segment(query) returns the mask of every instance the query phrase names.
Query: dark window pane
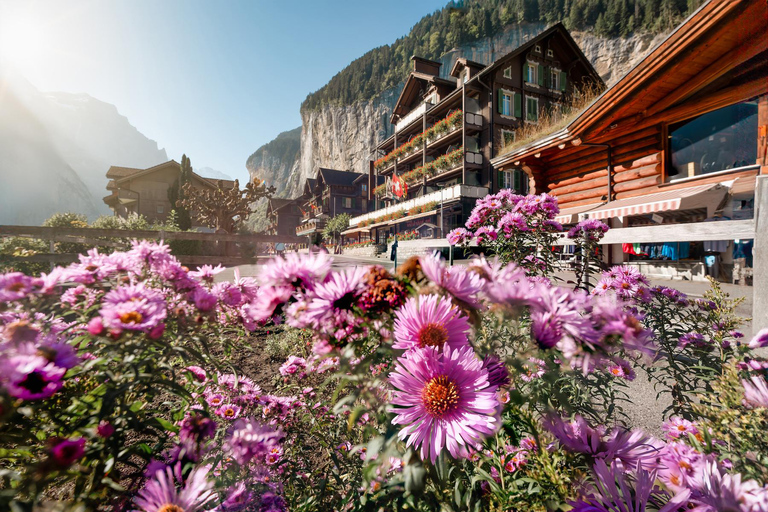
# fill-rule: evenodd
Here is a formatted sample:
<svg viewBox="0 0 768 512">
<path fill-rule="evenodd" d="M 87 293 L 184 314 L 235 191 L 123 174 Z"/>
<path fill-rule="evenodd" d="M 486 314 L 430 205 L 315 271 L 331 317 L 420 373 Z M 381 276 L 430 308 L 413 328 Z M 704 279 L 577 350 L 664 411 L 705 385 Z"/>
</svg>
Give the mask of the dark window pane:
<svg viewBox="0 0 768 512">
<path fill-rule="evenodd" d="M 758 109 L 756 101 L 748 101 L 717 110 L 669 127 L 669 144 L 670 149 L 669 174 L 671 179 L 685 178 L 752 165 L 756 164 L 757 154 L 757 113 Z"/>
</svg>

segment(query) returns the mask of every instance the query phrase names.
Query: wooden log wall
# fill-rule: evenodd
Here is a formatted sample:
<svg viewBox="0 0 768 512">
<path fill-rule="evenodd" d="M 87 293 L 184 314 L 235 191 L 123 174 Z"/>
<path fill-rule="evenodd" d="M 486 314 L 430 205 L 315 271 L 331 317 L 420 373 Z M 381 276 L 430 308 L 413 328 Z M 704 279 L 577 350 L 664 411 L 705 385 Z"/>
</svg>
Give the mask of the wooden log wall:
<svg viewBox="0 0 768 512">
<path fill-rule="evenodd" d="M 607 165 L 607 149 L 603 147 L 577 146 L 560 151 L 541 163 L 546 170 L 544 174 L 545 190 L 558 197 L 561 208 L 567 208 L 604 201 L 607 197 L 608 176 Z M 648 188 L 656 188 L 662 181 L 662 138 L 661 125 L 637 131 L 609 141 L 612 147 L 613 181 L 614 200 L 649 192 Z"/>
</svg>

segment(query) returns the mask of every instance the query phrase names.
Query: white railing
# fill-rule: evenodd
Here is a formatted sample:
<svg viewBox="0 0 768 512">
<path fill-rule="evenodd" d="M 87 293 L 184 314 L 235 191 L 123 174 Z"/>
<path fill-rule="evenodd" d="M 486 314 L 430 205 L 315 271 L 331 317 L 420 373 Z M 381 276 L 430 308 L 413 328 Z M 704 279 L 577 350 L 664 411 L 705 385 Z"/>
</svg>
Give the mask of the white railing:
<svg viewBox="0 0 768 512">
<path fill-rule="evenodd" d="M 404 117 L 398 122 L 395 126 L 396 131 L 399 131 L 420 116 L 433 106 L 431 103 L 423 102 Z"/>
<path fill-rule="evenodd" d="M 361 222 L 375 219 L 384 215 L 391 214 L 399 211 L 406 210 L 432 202 L 440 202 L 441 198 L 441 191 L 434 192 L 399 203 L 359 216 L 351 218 L 349 222 L 350 227 L 356 226 Z M 442 200 L 445 202 L 463 197 L 468 198 L 478 198 L 483 197 L 489 193 L 488 188 L 465 185 L 456 185 L 442 189 Z"/>
</svg>

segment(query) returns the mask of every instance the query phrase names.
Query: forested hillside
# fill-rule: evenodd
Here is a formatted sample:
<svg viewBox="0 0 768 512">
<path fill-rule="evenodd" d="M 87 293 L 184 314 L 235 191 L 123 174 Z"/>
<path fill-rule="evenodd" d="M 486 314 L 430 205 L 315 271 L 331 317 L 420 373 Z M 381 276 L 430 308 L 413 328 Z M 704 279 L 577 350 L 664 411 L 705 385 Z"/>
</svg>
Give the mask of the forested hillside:
<svg viewBox="0 0 768 512">
<path fill-rule="evenodd" d="M 561 21 L 571 30 L 591 29 L 599 35 L 608 37 L 625 36 L 640 31 L 655 33 L 669 30 L 701 4 L 704 0 L 463 0 L 449 3 L 445 8 L 423 18 L 412 28 L 409 34 L 392 44 L 373 49 L 351 63 L 319 90 L 308 95 L 302 106 L 302 110 L 315 110 L 325 105 L 350 105 L 357 101 L 370 99 L 382 91 L 403 81 L 411 69 L 410 57 L 415 54 L 433 60 L 452 48 L 494 35 L 510 23 L 541 22 L 550 24 Z"/>
</svg>

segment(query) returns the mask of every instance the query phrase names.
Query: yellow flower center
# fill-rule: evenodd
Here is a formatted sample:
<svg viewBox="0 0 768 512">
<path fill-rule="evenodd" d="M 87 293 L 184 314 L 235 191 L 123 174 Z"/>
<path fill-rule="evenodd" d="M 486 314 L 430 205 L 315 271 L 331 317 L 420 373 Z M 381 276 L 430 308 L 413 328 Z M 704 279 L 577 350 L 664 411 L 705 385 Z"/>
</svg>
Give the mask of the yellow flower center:
<svg viewBox="0 0 768 512">
<path fill-rule="evenodd" d="M 136 324 L 140 323 L 144 319 L 140 312 L 133 311 L 132 312 L 124 313 L 119 316 L 121 322 L 125 324 L 131 323 Z"/>
<path fill-rule="evenodd" d="M 446 328 L 441 325 L 433 323 L 427 323 L 418 331 L 418 341 L 420 347 L 426 347 L 426 346 L 442 348 L 445 343 L 448 339 L 448 333 Z"/>
<path fill-rule="evenodd" d="M 459 390 L 455 383 L 446 376 L 443 375 L 434 377 L 427 383 L 422 392 L 422 401 L 425 408 L 430 415 L 439 418 L 456 409 L 459 401 Z"/>
<path fill-rule="evenodd" d="M 177 505 L 173 504 L 165 504 L 159 508 L 157 512 L 185 512 L 184 509 Z"/>
</svg>

